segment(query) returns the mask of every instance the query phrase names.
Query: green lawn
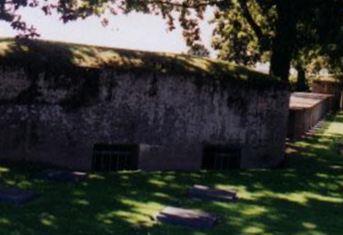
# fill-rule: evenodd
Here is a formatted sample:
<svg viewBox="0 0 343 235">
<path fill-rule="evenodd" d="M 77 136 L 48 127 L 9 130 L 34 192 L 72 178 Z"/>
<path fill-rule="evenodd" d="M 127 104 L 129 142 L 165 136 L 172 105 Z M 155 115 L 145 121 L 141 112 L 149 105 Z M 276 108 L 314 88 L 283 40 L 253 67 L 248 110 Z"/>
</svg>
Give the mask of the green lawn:
<svg viewBox="0 0 343 235">
<path fill-rule="evenodd" d="M 322 131 L 308 139 L 292 144 L 286 169 L 264 170 L 247 170 L 222 172 L 164 173 L 145 173 L 141 172 L 110 174 L 92 174 L 86 182 L 77 185 L 54 183 L 47 183 L 41 180 L 34 180 L 29 176 L 38 170 L 31 168 L 0 166 L 1 183 L 35 190 L 41 193 L 40 199 L 22 207 L 0 205 L 0 234 L 123 234 L 175 234 L 179 235 L 186 234 L 293 234 L 343 234 L 343 157 L 338 155 L 335 149 L 335 141 L 343 137 L 343 112 L 326 122 Z M 176 226 L 162 225 L 153 220 L 155 214 L 166 205 L 173 205 L 190 208 L 198 208 L 221 216 L 220 223 L 212 230 L 197 231 Z M 196 183 L 237 190 L 240 198 L 237 203 L 205 202 L 190 200 L 185 195 L 187 187 Z"/>
</svg>

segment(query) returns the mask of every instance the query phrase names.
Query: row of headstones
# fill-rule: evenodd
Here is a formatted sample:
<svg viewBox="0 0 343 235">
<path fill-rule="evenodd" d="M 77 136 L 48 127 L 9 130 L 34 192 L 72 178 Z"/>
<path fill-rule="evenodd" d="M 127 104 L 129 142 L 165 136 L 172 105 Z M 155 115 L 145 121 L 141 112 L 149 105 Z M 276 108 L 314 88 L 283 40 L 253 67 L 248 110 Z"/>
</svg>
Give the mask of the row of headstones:
<svg viewBox="0 0 343 235">
<path fill-rule="evenodd" d="M 219 217 L 213 214 L 196 210 L 173 207 L 168 206 L 157 214 L 156 218 L 159 222 L 184 226 L 199 229 L 206 229 L 214 227 L 218 221 Z M 198 185 L 193 185 L 188 191 L 188 197 L 204 200 L 211 201 L 234 202 L 238 200 L 237 194 L 232 191 L 210 188 L 206 186 Z M 33 200 L 39 196 L 38 194 L 32 191 L 15 188 L 0 188 L 0 202 L 17 205 L 23 205 Z M 47 170 L 38 175 L 38 179 L 61 182 L 69 182 L 76 183 L 84 180 L 87 178 L 87 174 L 82 172 L 64 171 L 58 170 Z"/>
</svg>

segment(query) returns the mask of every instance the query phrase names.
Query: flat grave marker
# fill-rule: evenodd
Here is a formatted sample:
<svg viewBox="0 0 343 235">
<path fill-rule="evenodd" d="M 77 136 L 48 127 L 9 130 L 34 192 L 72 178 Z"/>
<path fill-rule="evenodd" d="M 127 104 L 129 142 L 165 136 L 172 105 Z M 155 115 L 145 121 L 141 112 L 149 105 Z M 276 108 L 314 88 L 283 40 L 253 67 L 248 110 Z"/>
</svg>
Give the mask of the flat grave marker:
<svg viewBox="0 0 343 235">
<path fill-rule="evenodd" d="M 237 193 L 232 191 L 226 190 L 216 189 L 201 185 L 195 185 L 189 189 L 188 192 L 189 197 L 212 201 L 234 202 L 238 200 Z"/>
<path fill-rule="evenodd" d="M 87 173 L 83 172 L 74 171 L 60 170 L 48 169 L 50 170 L 46 170 L 41 173 L 38 178 L 51 181 L 62 182 L 70 182 L 75 183 L 83 181 L 87 178 Z"/>
<path fill-rule="evenodd" d="M 167 223 L 170 224 L 183 226 L 191 228 L 200 229 L 209 229 L 214 227 L 218 220 L 218 217 L 214 215 L 196 210 L 185 209 L 181 208 L 173 207 L 166 207 L 156 216 L 157 220 L 163 223 Z"/>
<path fill-rule="evenodd" d="M 16 188 L 9 188 L 1 187 L 0 185 L 0 203 L 3 203 L 15 205 L 22 205 L 27 203 L 33 200 L 37 197 L 38 197 L 38 194 L 32 191 L 28 190 L 24 190 Z"/>
</svg>

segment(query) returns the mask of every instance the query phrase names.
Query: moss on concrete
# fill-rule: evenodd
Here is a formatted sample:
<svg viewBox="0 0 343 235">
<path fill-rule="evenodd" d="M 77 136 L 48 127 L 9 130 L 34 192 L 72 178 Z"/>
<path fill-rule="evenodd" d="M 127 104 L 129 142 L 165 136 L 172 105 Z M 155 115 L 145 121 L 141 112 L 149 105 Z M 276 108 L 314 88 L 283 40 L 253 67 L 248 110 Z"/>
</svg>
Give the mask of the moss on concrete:
<svg viewBox="0 0 343 235">
<path fill-rule="evenodd" d="M 223 81 L 238 81 L 246 84 L 257 85 L 261 87 L 278 84 L 282 84 L 278 79 L 246 68 L 222 61 L 190 56 L 181 54 L 149 52 L 93 46 L 59 42 L 36 40 L 18 40 L 10 38 L 0 39 L 0 65 L 13 66 L 29 66 L 38 70 L 42 69 L 56 72 L 67 71 L 73 68 L 106 69 L 114 69 L 119 72 L 133 71 L 139 73 L 146 72 L 150 72 L 174 75 L 181 75 L 185 77 L 192 76 L 202 80 L 195 81 L 198 85 L 210 79 L 219 79 Z"/>
</svg>

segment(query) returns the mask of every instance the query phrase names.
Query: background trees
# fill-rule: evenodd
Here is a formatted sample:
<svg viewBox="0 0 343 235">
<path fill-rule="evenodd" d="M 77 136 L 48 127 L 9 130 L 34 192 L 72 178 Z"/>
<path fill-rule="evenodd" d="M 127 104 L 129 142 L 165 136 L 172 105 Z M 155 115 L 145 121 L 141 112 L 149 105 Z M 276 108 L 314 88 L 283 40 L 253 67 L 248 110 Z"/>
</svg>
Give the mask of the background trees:
<svg viewBox="0 0 343 235">
<path fill-rule="evenodd" d="M 235 1 L 225 10 L 218 11 L 214 20 L 217 24 L 214 34 L 213 46 L 219 50 L 219 56 L 223 59 L 233 60 L 241 64 L 254 64 L 259 61 L 265 62 L 270 61 L 272 74 L 285 74 L 291 64 L 298 72 L 298 78 L 297 89 L 302 90 L 306 89 L 306 84 L 305 75 L 309 65 L 318 64 L 318 62 L 332 70 L 337 72 L 342 69 L 342 47 L 339 43 L 343 40 L 342 29 L 342 12 L 343 2 L 335 1 L 288 1 L 288 6 L 281 4 L 271 4 L 278 1 L 240 0 Z"/>
<path fill-rule="evenodd" d="M 197 45 L 193 45 L 187 52 L 187 54 L 194 56 L 204 57 L 208 57 L 210 56 L 210 52 L 209 51 L 204 45 L 200 44 L 195 44 Z"/>
<path fill-rule="evenodd" d="M 201 20 L 207 7 L 215 7 L 217 10 L 215 22 L 217 24 L 214 44 L 215 48 L 219 49 L 221 58 L 235 61 L 241 64 L 250 64 L 261 60 L 270 62 L 270 74 L 279 77 L 287 82 L 289 75 L 289 70 L 292 63 L 302 73 L 307 64 L 319 56 L 324 59 L 332 70 L 341 71 L 343 62 L 342 53 L 343 29 L 342 25 L 343 19 L 343 0 L 337 0 L 194 0 L 70 0 L 47 1 L 31 0 L 0 0 L 0 20 L 8 21 L 14 29 L 19 30 L 22 36 L 32 37 L 37 36 L 35 28 L 27 25 L 21 19 L 17 9 L 24 7 L 40 7 L 48 16 L 53 10 L 59 14 L 62 21 L 66 23 L 81 18 L 86 18 L 92 15 L 98 16 L 104 24 L 108 23 L 105 15 L 126 14 L 133 11 L 137 11 L 149 14 L 158 14 L 167 20 L 169 30 L 174 30 L 176 22 L 180 24 L 183 29 L 183 36 L 189 46 L 199 45 L 200 39 L 199 20 Z"/>
</svg>

